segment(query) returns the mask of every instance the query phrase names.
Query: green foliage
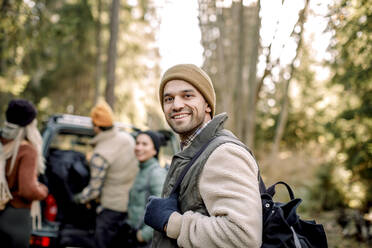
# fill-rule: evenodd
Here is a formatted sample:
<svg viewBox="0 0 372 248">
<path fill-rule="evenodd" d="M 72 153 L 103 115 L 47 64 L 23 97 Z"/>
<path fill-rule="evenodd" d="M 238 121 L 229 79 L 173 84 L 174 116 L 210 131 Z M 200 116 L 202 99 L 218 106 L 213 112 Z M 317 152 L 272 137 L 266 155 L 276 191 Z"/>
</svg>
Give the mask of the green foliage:
<svg viewBox="0 0 372 248">
<path fill-rule="evenodd" d="M 372 16 L 371 3 L 367 0 L 363 0 L 349 1 L 343 0 L 338 7 L 333 10 L 330 26 L 336 31 L 334 38 L 334 44 L 331 48 L 335 55 L 335 59 L 331 65 L 335 72 L 333 80 L 334 83 L 340 83 L 344 85 L 346 90 L 352 90 L 359 94 L 364 94 L 363 90 L 367 89 L 371 90 L 372 66 L 372 59 L 370 55 L 372 52 L 371 38 L 372 24 Z"/>
<path fill-rule="evenodd" d="M 83 113 L 87 111 L 87 106 L 80 104 L 89 101 L 92 97 L 93 81 L 93 71 L 95 63 L 94 56 L 94 40 L 89 38 L 94 36 L 94 21 L 89 7 L 85 1 L 78 1 L 74 4 L 55 5 L 49 4 L 48 9 L 43 11 L 44 19 L 44 23 L 40 23 L 40 35 L 49 38 L 40 40 L 40 44 L 25 57 L 25 64 L 30 65 L 30 70 L 34 71 L 39 70 L 42 65 L 44 66 L 41 78 L 29 84 L 24 95 L 38 104 L 45 95 L 52 99 L 48 107 L 53 111 L 64 112 L 67 105 L 72 104 L 76 107 L 75 113 Z M 64 97 L 59 97 L 61 92 L 65 92 Z M 37 59 L 41 53 L 42 57 Z M 36 64 L 31 63 L 36 60 Z"/>
<path fill-rule="evenodd" d="M 59 1 L 55 0 L 27 1 L 13 0 L 0 2 L 0 112 L 4 111 L 7 103 L 11 98 L 22 97 L 31 100 L 38 107 L 40 119 L 44 119 L 47 115 L 54 113 L 69 113 L 87 115 L 95 100 L 97 60 L 98 50 L 97 39 L 97 24 L 101 23 L 100 42 L 102 73 L 99 83 L 104 82 L 106 55 L 109 37 L 109 19 L 111 0 L 101 0 L 101 10 L 99 19 L 97 1 L 83 0 L 71 0 Z M 115 111 L 118 115 L 124 112 L 131 122 L 136 121 L 140 112 L 133 94 L 137 83 L 139 88 L 156 88 L 148 85 L 158 78 L 159 70 L 157 66 L 158 54 L 152 43 L 157 19 L 150 1 L 142 0 L 136 5 L 130 5 L 125 2 L 121 2 L 119 38 L 118 42 L 117 71 L 115 94 L 118 99 Z M 98 94 L 103 95 L 104 85 L 98 87 Z M 149 92 L 151 97 L 156 95 Z"/>
<path fill-rule="evenodd" d="M 344 197 L 335 184 L 332 178 L 333 172 L 335 167 L 334 164 L 327 163 L 329 164 L 323 164 L 318 170 L 316 176 L 317 180 L 314 186 L 310 191 L 310 198 L 312 202 L 318 202 L 317 210 L 332 210 L 345 207 L 345 201 Z"/>
<path fill-rule="evenodd" d="M 296 94 L 291 93 L 287 125 L 281 144 L 282 148 L 301 150 L 308 148 L 314 149 L 322 154 L 323 164 L 319 169 L 315 186 L 311 188 L 311 199 L 320 202 L 308 207 L 329 210 L 335 208 L 349 207 L 356 208 L 366 213 L 372 205 L 372 72 L 372 9 L 371 2 L 362 0 L 350 1 L 343 0 L 337 2 L 331 9 L 327 31 L 334 35 L 329 47 L 331 59 L 321 66 L 330 69 L 331 78 L 328 83 L 317 80 L 315 72 L 312 68 L 318 65 L 312 60 L 310 42 L 304 44 L 304 48 L 300 50 L 299 62 L 292 79 L 292 88 L 296 89 Z M 269 90 L 264 87 L 258 107 L 257 141 L 261 148 L 267 149 L 266 145 L 272 141 L 275 130 L 275 121 L 280 111 L 281 85 L 280 80 L 275 83 L 274 89 Z"/>
<path fill-rule="evenodd" d="M 348 181 L 349 189 L 360 184 L 361 197 L 349 197 L 347 203 L 366 212 L 372 201 L 372 186 L 370 182 L 372 181 L 372 153 L 370 147 L 372 143 L 372 136 L 371 134 L 372 126 L 372 58 L 370 55 L 372 51 L 372 5 L 367 1 L 359 0 L 357 1 L 343 1 L 332 9 L 335 11 L 331 14 L 330 28 L 335 31 L 332 44 L 330 51 L 335 55 L 333 60 L 329 63 L 334 73 L 331 83 L 332 86 L 337 85 L 341 85 L 343 89 L 343 100 L 339 108 L 339 113 L 336 118 L 327 124 L 327 131 L 333 134 L 333 138 L 329 144 L 337 148 L 337 154 L 333 161 L 335 165 L 342 166 L 352 173 Z"/>
<path fill-rule="evenodd" d="M 81 102 L 86 102 L 92 98 L 93 82 L 92 76 L 95 63 L 94 58 L 94 42 L 91 38 L 94 33 L 94 21 L 87 1 L 67 2 L 63 4 L 58 1 L 40 1 L 36 2 L 30 1 L 7 1 L 1 10 L 5 17 L 1 22 L 0 32 L 6 35 L 0 37 L 1 56 L 0 79 L 2 78 L 4 87 L 0 88 L 0 95 L 10 94 L 14 97 L 23 97 L 32 101 L 40 108 L 39 104 L 45 99 L 40 113 L 49 114 L 55 112 L 65 112 L 68 105 L 79 101 L 77 113 L 80 113 L 79 108 L 88 111 Z M 22 85 L 20 85 L 20 78 L 25 78 Z M 64 97 L 60 97 L 61 92 L 65 92 Z M 1 104 L 6 105 L 2 97 Z"/>
<path fill-rule="evenodd" d="M 324 125 L 331 118 L 327 113 L 324 108 L 318 106 L 319 103 L 323 101 L 325 96 L 330 93 L 324 89 L 325 87 L 315 80 L 315 72 L 311 70 L 311 66 L 314 62 L 310 55 L 311 48 L 305 43 L 300 51 L 298 58 L 300 62 L 299 66 L 295 69 L 292 80 L 292 88 L 297 88 L 297 93 L 292 95 L 290 99 L 290 104 L 287 123 L 281 143 L 282 147 L 293 149 L 302 149 L 311 142 L 318 142 L 319 137 L 323 138 L 325 134 Z M 272 142 L 275 133 L 277 120 L 279 116 L 281 102 L 276 99 L 282 99 L 282 93 L 281 88 L 284 80 L 275 83 L 275 93 L 265 92 L 262 95 L 265 101 L 261 101 L 258 106 L 260 111 L 258 113 L 257 138 L 256 143 L 262 146 L 266 144 Z M 276 103 L 273 106 L 272 102 Z"/>
</svg>

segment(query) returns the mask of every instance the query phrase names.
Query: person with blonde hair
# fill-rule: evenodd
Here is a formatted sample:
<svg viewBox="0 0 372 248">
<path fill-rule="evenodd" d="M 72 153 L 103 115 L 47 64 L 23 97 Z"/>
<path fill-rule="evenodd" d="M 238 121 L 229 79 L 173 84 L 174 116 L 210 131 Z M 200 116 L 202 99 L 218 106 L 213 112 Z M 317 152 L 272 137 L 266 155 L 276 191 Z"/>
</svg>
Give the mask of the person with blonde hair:
<svg viewBox="0 0 372 248">
<path fill-rule="evenodd" d="M 41 224 L 39 200 L 46 198 L 48 191 L 47 187 L 39 182 L 37 178 L 39 173 L 43 173 L 45 168 L 42 153 L 42 139 L 37 127 L 37 122 L 35 118 L 37 113 L 36 109 L 29 101 L 21 99 L 16 99 L 9 102 L 6 112 L 6 120 L 0 136 L 0 223 L 0 235 L 1 247 L 16 248 L 28 247 L 32 224 L 36 229 L 36 218 L 39 218 L 38 227 Z M 30 219 L 30 215 L 35 218 Z"/>
<path fill-rule="evenodd" d="M 120 131 L 114 126 L 114 116 L 111 108 L 106 102 L 102 101 L 91 109 L 91 117 L 94 131 L 96 135 L 91 142 L 94 146 L 93 154 L 90 159 L 90 182 L 82 191 L 74 196 L 74 201 L 78 204 L 85 204 L 92 200 L 98 199 L 100 203 L 97 214 L 94 241 L 95 247 L 100 248 L 104 248 L 109 246 L 119 229 L 119 224 L 127 218 L 127 209 L 129 193 L 138 171 L 137 161 L 134 154 L 135 140 L 128 132 Z"/>
</svg>

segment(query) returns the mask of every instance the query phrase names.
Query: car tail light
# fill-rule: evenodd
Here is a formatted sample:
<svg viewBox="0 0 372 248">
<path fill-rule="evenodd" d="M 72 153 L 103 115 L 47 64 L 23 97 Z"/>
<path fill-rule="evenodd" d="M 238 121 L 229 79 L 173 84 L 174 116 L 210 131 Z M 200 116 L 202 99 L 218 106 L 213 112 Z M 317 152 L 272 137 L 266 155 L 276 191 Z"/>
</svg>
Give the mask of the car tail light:
<svg viewBox="0 0 372 248">
<path fill-rule="evenodd" d="M 31 236 L 30 243 L 30 245 L 34 246 L 49 247 L 50 243 L 50 239 L 51 238 L 47 237 Z"/>
<path fill-rule="evenodd" d="M 58 210 L 56 201 L 53 195 L 49 194 L 45 200 L 46 205 L 44 211 L 44 216 L 46 220 L 51 221 L 55 221 L 57 213 Z"/>
</svg>

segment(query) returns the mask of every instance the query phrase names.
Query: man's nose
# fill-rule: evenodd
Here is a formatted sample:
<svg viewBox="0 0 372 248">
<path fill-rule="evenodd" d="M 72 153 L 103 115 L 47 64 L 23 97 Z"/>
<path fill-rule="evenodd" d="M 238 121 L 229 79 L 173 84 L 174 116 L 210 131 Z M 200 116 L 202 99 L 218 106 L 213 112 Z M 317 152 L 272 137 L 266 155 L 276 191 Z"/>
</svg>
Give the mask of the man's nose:
<svg viewBox="0 0 372 248">
<path fill-rule="evenodd" d="M 184 103 L 182 99 L 178 96 L 177 95 L 174 99 L 173 106 L 174 110 L 179 110 L 183 108 L 184 107 Z"/>
</svg>

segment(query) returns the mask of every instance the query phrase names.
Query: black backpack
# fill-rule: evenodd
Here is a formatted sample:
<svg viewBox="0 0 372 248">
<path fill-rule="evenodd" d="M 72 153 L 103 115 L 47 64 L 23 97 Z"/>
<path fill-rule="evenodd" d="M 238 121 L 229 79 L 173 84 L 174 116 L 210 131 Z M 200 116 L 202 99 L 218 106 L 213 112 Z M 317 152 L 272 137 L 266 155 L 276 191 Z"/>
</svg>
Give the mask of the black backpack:
<svg viewBox="0 0 372 248">
<path fill-rule="evenodd" d="M 300 198 L 295 198 L 292 190 L 289 185 L 284 182 L 278 182 L 266 189 L 261 177 L 259 176 L 260 189 L 263 213 L 263 236 L 261 248 L 278 248 L 285 247 L 292 248 L 290 247 L 299 248 L 328 248 L 326 235 L 323 226 L 313 221 L 307 221 L 303 220 L 297 215 L 296 210 L 302 201 Z M 279 184 L 285 185 L 289 193 L 290 201 L 286 203 L 274 202 L 273 198 L 275 194 L 275 187 Z"/>
<path fill-rule="evenodd" d="M 259 188 L 261 196 L 263 213 L 263 224 L 262 243 L 261 248 L 327 248 L 328 246 L 325 232 L 322 225 L 314 223 L 316 221 L 309 221 L 301 220 L 299 216 L 297 215 L 296 210 L 302 200 L 299 198 L 295 198 L 292 190 L 289 185 L 284 182 L 278 182 L 266 189 L 266 188 L 264 183 L 259 173 L 258 178 Z M 178 178 L 170 194 L 177 192 L 184 177 L 193 164 L 214 138 L 212 138 L 209 142 L 205 143 L 201 149 L 197 152 L 191 160 L 185 167 Z M 286 186 L 291 200 L 286 203 L 276 202 L 272 201 L 275 194 L 275 185 L 282 184 Z"/>
</svg>

